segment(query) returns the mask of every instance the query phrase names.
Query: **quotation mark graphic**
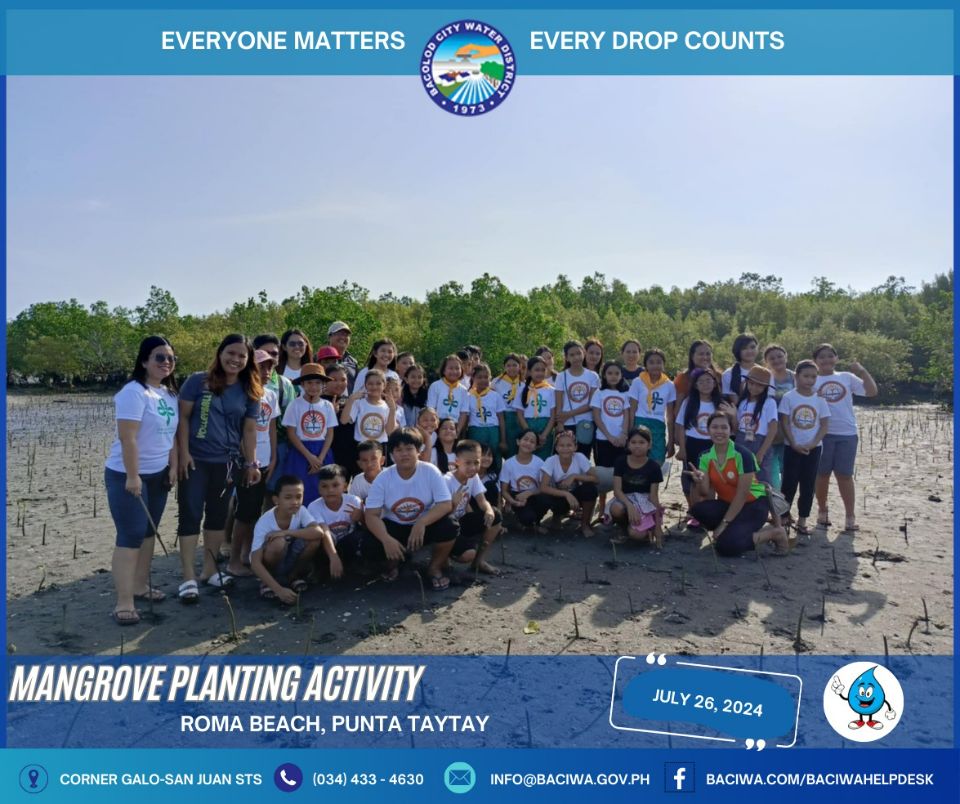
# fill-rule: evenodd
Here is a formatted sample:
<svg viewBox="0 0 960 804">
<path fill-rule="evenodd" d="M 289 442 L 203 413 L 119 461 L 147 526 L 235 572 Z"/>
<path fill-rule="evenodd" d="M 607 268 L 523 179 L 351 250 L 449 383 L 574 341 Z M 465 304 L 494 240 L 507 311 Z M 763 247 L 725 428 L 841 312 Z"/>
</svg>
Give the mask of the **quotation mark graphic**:
<svg viewBox="0 0 960 804">
<path fill-rule="evenodd" d="M 751 738 L 747 738 L 745 741 L 745 745 L 747 750 L 751 750 L 755 746 L 757 751 L 762 751 L 766 746 L 766 741 L 763 739 L 759 739 L 755 741 Z"/>
<path fill-rule="evenodd" d="M 651 653 L 646 656 L 646 662 L 651 665 L 655 663 L 663 667 L 666 663 L 666 658 L 665 654 L 660 654 L 659 656 L 654 653 Z"/>
</svg>

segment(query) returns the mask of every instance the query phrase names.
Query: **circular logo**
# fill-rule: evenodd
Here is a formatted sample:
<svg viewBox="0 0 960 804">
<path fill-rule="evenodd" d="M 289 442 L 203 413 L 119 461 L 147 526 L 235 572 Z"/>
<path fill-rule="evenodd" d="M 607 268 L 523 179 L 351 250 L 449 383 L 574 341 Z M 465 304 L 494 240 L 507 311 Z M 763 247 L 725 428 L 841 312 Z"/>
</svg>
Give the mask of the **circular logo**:
<svg viewBox="0 0 960 804">
<path fill-rule="evenodd" d="M 325 416 L 321 411 L 317 410 L 309 409 L 302 416 L 300 425 L 305 437 L 311 439 L 320 438 L 325 434 L 326 428 Z M 363 424 L 360 425 L 362 430 Z"/>
<path fill-rule="evenodd" d="M 535 478 L 528 476 L 520 476 L 517 480 L 517 486 L 521 491 L 534 488 L 538 486 L 538 482 Z"/>
<path fill-rule="evenodd" d="M 425 509 L 425 505 L 421 500 L 411 497 L 407 497 L 396 501 L 391 507 L 391 510 L 400 522 L 415 522 Z"/>
<path fill-rule="evenodd" d="M 32 764 L 22 768 L 19 775 L 19 782 L 21 789 L 27 793 L 34 794 L 42 792 L 47 786 L 49 779 L 47 771 L 42 765 Z"/>
<path fill-rule="evenodd" d="M 384 419 L 379 413 L 368 413 L 361 418 L 359 427 L 360 431 L 367 439 L 374 440 L 378 439 L 383 434 L 384 428 Z"/>
<path fill-rule="evenodd" d="M 426 44 L 421 56 L 420 75 L 427 94 L 442 109 L 460 116 L 476 116 L 498 108 L 510 93 L 515 79 L 515 58 L 511 45 L 500 31 L 483 22 L 468 19 L 453 22 L 440 28 Z"/>
<path fill-rule="evenodd" d="M 571 401 L 576 403 L 583 402 L 589 394 L 589 386 L 586 382 L 578 381 L 570 385 L 567 390 L 568 395 Z"/>
<path fill-rule="evenodd" d="M 817 415 L 816 411 L 812 406 L 806 405 L 800 405 L 792 412 L 792 424 L 797 428 L 803 430 L 811 430 L 816 426 L 817 420 Z"/>
<path fill-rule="evenodd" d="M 740 425 L 741 429 L 745 432 L 748 430 L 755 430 L 754 417 L 752 413 L 748 413 L 743 415 L 740 419 Z"/>
<path fill-rule="evenodd" d="M 904 704 L 903 691 L 896 677 L 885 667 L 869 662 L 853 662 L 839 669 L 826 684 L 823 695 L 824 714 L 831 727 L 840 735 L 855 742 L 870 742 L 880 739 L 890 733 L 900 721 Z"/>
<path fill-rule="evenodd" d="M 845 397 L 847 392 L 846 388 L 842 383 L 835 381 L 828 381 L 823 384 L 818 391 L 818 395 L 826 400 L 830 403 L 835 403 L 840 401 Z"/>
<path fill-rule="evenodd" d="M 451 792 L 457 794 L 464 794 L 470 792 L 474 787 L 476 780 L 476 773 L 470 764 L 463 762 L 455 762 L 446 767 L 444 774 L 444 782 L 447 789 Z"/>
<path fill-rule="evenodd" d="M 274 782 L 278 789 L 284 792 L 292 792 L 297 790 L 302 785 L 303 779 L 303 774 L 300 768 L 292 763 L 284 763 L 277 768 L 274 775 Z"/>
<path fill-rule="evenodd" d="M 259 432 L 267 432 L 273 409 L 271 405 L 266 402 L 261 402 L 260 408 L 260 412 L 256 421 L 256 427 Z"/>
<path fill-rule="evenodd" d="M 707 424 L 710 414 L 708 413 L 701 413 L 697 416 L 695 427 L 696 431 L 704 436 L 709 436 L 709 432 Z"/>
<path fill-rule="evenodd" d="M 617 396 L 608 396 L 603 401 L 603 410 L 607 415 L 612 417 L 621 416 L 624 410 L 624 404 L 622 399 Z"/>
</svg>

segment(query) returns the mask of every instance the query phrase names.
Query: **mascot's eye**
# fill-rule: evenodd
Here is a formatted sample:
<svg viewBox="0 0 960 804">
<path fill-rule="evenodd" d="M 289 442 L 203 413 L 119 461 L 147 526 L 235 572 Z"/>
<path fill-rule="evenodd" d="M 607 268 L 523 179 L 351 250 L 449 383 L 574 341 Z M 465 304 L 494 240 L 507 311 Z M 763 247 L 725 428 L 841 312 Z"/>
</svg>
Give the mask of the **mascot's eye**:
<svg viewBox="0 0 960 804">
<path fill-rule="evenodd" d="M 872 697 L 874 690 L 873 686 L 871 685 L 867 687 L 866 692 L 867 697 Z"/>
<path fill-rule="evenodd" d="M 858 690 L 858 694 L 861 698 L 865 696 L 865 689 L 863 685 L 861 685 Z"/>
</svg>

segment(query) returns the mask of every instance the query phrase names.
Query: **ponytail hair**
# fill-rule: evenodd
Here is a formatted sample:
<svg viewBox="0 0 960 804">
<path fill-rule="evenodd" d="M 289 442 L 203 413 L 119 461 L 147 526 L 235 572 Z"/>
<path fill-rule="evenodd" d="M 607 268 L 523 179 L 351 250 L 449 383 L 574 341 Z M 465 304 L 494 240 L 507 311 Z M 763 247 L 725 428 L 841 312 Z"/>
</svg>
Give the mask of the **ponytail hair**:
<svg viewBox="0 0 960 804">
<path fill-rule="evenodd" d="M 731 374 L 731 390 L 734 394 L 739 396 L 741 392 L 742 378 L 742 372 L 740 364 L 742 349 L 751 343 L 759 345 L 758 339 L 751 333 L 747 332 L 737 336 L 733 342 L 732 351 L 735 361 Z"/>
<path fill-rule="evenodd" d="M 521 405 L 525 408 L 528 402 L 529 394 L 530 379 L 532 370 L 536 365 L 541 364 L 546 368 L 546 362 L 541 356 L 533 356 L 527 362 L 527 367 L 524 385 L 521 395 Z M 546 347 L 541 347 L 545 349 Z"/>
</svg>

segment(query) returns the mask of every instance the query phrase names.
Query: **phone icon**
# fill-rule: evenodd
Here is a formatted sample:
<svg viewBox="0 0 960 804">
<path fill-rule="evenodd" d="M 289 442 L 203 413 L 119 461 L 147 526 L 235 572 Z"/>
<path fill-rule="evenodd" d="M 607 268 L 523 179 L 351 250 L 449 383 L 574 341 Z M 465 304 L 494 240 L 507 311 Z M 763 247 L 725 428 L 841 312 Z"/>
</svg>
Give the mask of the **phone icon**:
<svg viewBox="0 0 960 804">
<path fill-rule="evenodd" d="M 277 768 L 274 775 L 274 781 L 277 788 L 283 792 L 292 792 L 298 789 L 302 785 L 303 779 L 303 774 L 300 768 L 292 763 L 284 763 Z"/>
</svg>

